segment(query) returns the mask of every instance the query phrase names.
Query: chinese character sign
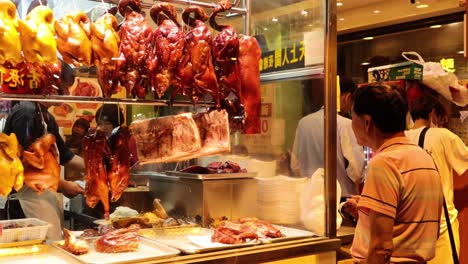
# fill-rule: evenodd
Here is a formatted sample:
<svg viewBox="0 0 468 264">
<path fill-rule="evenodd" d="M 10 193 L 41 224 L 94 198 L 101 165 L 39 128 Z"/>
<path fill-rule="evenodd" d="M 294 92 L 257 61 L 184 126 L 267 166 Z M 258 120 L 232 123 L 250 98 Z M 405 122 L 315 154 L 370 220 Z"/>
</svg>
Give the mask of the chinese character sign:
<svg viewBox="0 0 468 264">
<path fill-rule="evenodd" d="M 455 71 L 455 63 L 453 58 L 447 58 L 449 59 L 442 58 L 440 61 L 442 67 L 445 71 L 454 73 Z"/>
<path fill-rule="evenodd" d="M 7 93 L 20 94 L 28 94 L 32 93 L 31 89 L 37 89 L 40 81 L 37 73 L 33 70 L 29 71 L 26 67 L 21 69 L 7 68 L 0 66 L 0 82 L 1 92 Z"/>
<path fill-rule="evenodd" d="M 263 73 L 278 71 L 293 69 L 302 68 L 305 66 L 304 60 L 305 56 L 305 50 L 303 41 L 302 41 L 292 43 L 292 46 L 286 47 L 272 51 L 262 52 L 262 58 L 260 64 L 260 72 Z"/>
</svg>

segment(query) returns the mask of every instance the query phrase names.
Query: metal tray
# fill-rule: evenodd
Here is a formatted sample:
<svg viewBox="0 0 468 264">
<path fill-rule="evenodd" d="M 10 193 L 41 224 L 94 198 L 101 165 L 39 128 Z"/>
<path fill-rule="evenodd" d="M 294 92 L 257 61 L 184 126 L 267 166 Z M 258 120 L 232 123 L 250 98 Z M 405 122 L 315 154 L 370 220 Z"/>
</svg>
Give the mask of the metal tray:
<svg viewBox="0 0 468 264">
<path fill-rule="evenodd" d="M 139 237 L 140 242 L 138 251 L 117 253 L 101 253 L 94 250 L 94 240 L 88 240 L 90 248 L 88 253 L 81 255 L 75 255 L 61 248 L 58 241 L 51 244 L 53 247 L 57 248 L 68 255 L 83 263 L 90 264 L 112 264 L 133 263 L 137 261 L 145 261 L 154 260 L 172 257 L 180 254 L 180 251 L 171 247 L 158 243 L 155 241 L 141 237 Z"/>
<path fill-rule="evenodd" d="M 304 230 L 276 225 L 272 225 L 275 227 L 280 230 L 283 235 L 285 235 L 284 237 L 276 238 L 264 238 L 260 239 L 260 240 L 262 244 L 266 244 L 285 241 L 298 239 L 302 238 L 306 238 L 315 237 L 319 238 L 320 237 L 310 231 Z"/>
<path fill-rule="evenodd" d="M 237 173 L 230 173 L 208 174 L 203 174 L 189 173 L 177 171 L 165 171 L 166 175 L 171 176 L 176 176 L 182 178 L 194 179 L 203 180 L 209 180 L 230 179 L 252 178 L 257 176 L 257 172 Z"/>
<path fill-rule="evenodd" d="M 193 254 L 235 248 L 257 245 L 261 243 L 259 240 L 251 241 L 247 243 L 233 245 L 217 243 L 211 243 L 207 246 L 203 246 L 193 243 L 190 239 L 190 237 L 198 237 L 206 240 L 210 239 L 213 233 L 213 230 L 199 227 L 194 227 L 190 228 L 164 229 L 141 229 L 138 233 L 139 235 L 156 241 L 172 247 L 176 248 L 186 254 Z"/>
</svg>

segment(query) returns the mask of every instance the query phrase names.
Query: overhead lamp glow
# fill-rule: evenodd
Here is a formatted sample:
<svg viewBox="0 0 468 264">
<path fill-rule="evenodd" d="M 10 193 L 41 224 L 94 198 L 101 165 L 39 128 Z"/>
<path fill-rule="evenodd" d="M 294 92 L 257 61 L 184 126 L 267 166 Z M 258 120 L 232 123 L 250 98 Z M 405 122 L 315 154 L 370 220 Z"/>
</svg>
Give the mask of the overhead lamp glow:
<svg viewBox="0 0 468 264">
<path fill-rule="evenodd" d="M 344 21 L 346 19 L 342 18 L 339 18 L 340 21 Z"/>
<path fill-rule="evenodd" d="M 341 2 L 337 2 L 337 4 L 335 5 L 339 6 L 343 6 L 343 3 Z"/>
<path fill-rule="evenodd" d="M 263 28 L 264 31 L 268 31 L 268 28 L 266 27 Z"/>
<path fill-rule="evenodd" d="M 440 28 L 443 26 L 441 25 L 434 25 L 430 26 L 430 28 Z"/>
<path fill-rule="evenodd" d="M 307 11 L 303 10 L 301 11 L 301 15 L 305 16 L 309 13 Z"/>
<path fill-rule="evenodd" d="M 430 7 L 429 6 L 428 4 L 427 4 L 420 4 L 415 7 L 419 9 Z"/>
<path fill-rule="evenodd" d="M 366 66 L 366 65 L 370 65 L 370 63 L 368 62 L 362 62 L 361 65 Z"/>
<path fill-rule="evenodd" d="M 372 12 L 376 14 L 380 13 L 380 10 L 375 10 Z"/>
<path fill-rule="evenodd" d="M 464 53 L 463 49 L 462 51 L 459 51 L 456 53 L 460 54 L 464 54 Z"/>
<path fill-rule="evenodd" d="M 364 37 L 363 40 L 370 40 L 374 39 L 374 37 L 370 36 L 368 37 Z"/>
<path fill-rule="evenodd" d="M 277 22 L 279 20 L 276 18 L 272 18 L 272 22 Z"/>
</svg>

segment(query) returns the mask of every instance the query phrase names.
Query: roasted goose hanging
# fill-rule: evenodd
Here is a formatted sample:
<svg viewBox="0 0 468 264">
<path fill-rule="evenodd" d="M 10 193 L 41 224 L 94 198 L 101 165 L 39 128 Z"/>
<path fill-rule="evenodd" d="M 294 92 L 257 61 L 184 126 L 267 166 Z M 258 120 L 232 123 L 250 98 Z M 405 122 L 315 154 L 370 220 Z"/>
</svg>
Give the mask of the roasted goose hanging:
<svg viewBox="0 0 468 264">
<path fill-rule="evenodd" d="M 171 85 L 180 86 L 178 80 L 175 76 L 177 68 L 180 63 L 181 58 L 184 51 L 185 43 L 184 35 L 177 20 L 177 14 L 174 6 L 167 3 L 157 3 L 151 8 L 150 13 L 153 20 L 158 26 L 152 33 L 148 54 L 148 67 L 150 74 L 150 83 L 152 88 L 156 93 L 158 97 L 162 97 Z"/>
<path fill-rule="evenodd" d="M 212 60 L 212 55 L 211 48 L 213 39 L 210 31 L 205 22 L 208 17 L 202 8 L 197 6 L 189 6 L 183 11 L 182 16 L 184 23 L 191 27 L 190 31 L 185 34 L 185 47 L 181 62 L 178 68 L 181 88 L 174 90 L 173 97 L 182 90 L 182 94 L 190 96 L 192 100 L 195 104 L 207 93 L 212 95 L 216 103 L 217 107 L 220 107 L 220 102 L 218 84 Z M 194 14 L 193 18 L 189 15 Z"/>
</svg>

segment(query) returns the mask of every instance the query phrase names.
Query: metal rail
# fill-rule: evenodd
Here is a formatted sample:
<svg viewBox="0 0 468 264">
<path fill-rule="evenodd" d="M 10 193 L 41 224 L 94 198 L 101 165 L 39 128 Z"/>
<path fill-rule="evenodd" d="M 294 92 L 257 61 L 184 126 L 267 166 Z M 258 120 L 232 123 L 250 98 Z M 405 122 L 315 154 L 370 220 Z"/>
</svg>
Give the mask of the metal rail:
<svg viewBox="0 0 468 264">
<path fill-rule="evenodd" d="M 164 99 L 146 99 L 112 98 L 96 97 L 74 96 L 50 95 L 40 95 L 18 94 L 12 94 L 0 93 L 0 100 L 17 101 L 26 101 L 49 102 L 53 102 L 60 103 L 64 102 L 71 103 L 96 103 L 109 104 L 132 105 L 139 105 L 162 106 L 194 106 L 194 103 L 190 101 L 174 100 L 173 101 Z M 213 106 L 216 104 L 213 102 L 209 102 L 199 101 L 197 105 L 200 106 Z"/>
<path fill-rule="evenodd" d="M 187 0 L 157 0 L 157 1 L 177 4 L 184 5 L 194 5 L 206 8 L 213 8 L 217 6 L 217 4 L 213 3 L 209 3 L 197 1 Z M 234 13 L 243 15 L 247 14 L 247 12 L 246 8 L 242 8 L 232 7 L 229 11 L 230 13 Z M 115 0 L 92 0 L 90 1 L 109 3 L 113 4 L 118 5 L 119 1 Z M 142 2 L 142 7 L 144 8 L 151 8 L 154 4 Z M 238 4 L 238 1 L 236 1 L 235 6 L 237 2 Z"/>
</svg>

